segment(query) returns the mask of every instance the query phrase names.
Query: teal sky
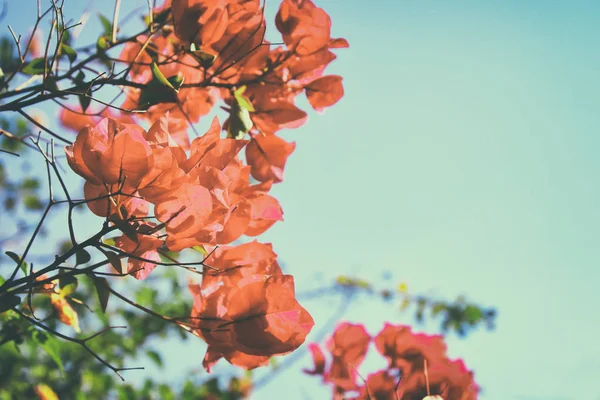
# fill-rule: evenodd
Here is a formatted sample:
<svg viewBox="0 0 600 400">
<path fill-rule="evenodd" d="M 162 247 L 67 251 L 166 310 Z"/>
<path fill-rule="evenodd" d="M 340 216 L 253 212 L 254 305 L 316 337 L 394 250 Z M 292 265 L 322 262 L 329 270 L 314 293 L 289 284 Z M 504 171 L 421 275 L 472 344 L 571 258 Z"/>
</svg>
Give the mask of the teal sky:
<svg viewBox="0 0 600 400">
<path fill-rule="evenodd" d="M 351 48 L 337 50 L 338 58 L 327 72 L 344 76 L 345 98 L 322 115 L 312 113 L 305 127 L 281 134 L 298 145 L 285 170 L 285 181 L 273 190 L 285 210 L 285 222 L 276 225 L 260 239 L 273 242 L 276 251 L 296 278 L 298 292 L 326 284 L 339 274 L 352 274 L 385 285 L 385 272 L 390 272 L 394 282 L 407 281 L 410 290 L 452 298 L 462 293 L 472 300 L 499 309 L 496 331 L 478 330 L 464 339 L 447 337 L 450 356 L 463 358 L 484 390 L 480 400 L 597 399 L 600 379 L 600 320 L 598 316 L 600 271 L 600 186 L 598 182 L 600 138 L 600 51 L 600 2 L 592 1 L 341 1 L 315 1 L 332 16 L 334 37 L 347 37 Z M 306 359 L 254 394 L 256 399 L 278 399 L 284 393 L 287 400 L 328 397 L 316 378 L 303 377 L 298 371 L 311 363 Z M 374 335 L 384 322 L 413 323 L 411 316 L 366 299 L 353 306 L 343 317 L 351 322 L 364 322 Z M 177 379 L 193 365 L 198 371 L 205 346 L 188 342 L 184 346 L 170 343 L 165 349 L 171 356 L 168 375 Z M 305 303 L 319 324 L 325 321 L 337 303 L 326 299 Z M 359 370 L 365 375 L 383 364 L 374 357 Z M 23 17 L 10 21 L 17 11 L 10 0 L 8 24 L 19 25 Z M 112 12 L 113 2 L 97 1 L 107 15 Z M 269 18 L 274 15 L 278 2 L 269 0 Z M 143 0 L 125 2 L 129 7 L 146 5 Z M 434 333 L 436 325 L 428 324 L 421 329 Z M 266 37 L 276 41 L 276 31 Z"/>
</svg>

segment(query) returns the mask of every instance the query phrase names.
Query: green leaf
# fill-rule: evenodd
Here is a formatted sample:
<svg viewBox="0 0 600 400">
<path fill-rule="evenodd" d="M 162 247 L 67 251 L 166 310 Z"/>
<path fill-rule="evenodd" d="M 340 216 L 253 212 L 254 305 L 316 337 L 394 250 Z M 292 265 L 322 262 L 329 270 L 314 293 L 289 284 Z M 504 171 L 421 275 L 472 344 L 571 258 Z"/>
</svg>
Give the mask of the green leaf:
<svg viewBox="0 0 600 400">
<path fill-rule="evenodd" d="M 89 253 L 84 249 L 80 249 L 76 254 L 76 265 L 81 265 L 86 263 L 90 261 L 91 257 Z"/>
<path fill-rule="evenodd" d="M 147 350 L 146 353 L 146 354 L 157 366 L 162 367 L 163 363 L 162 359 L 160 355 L 160 354 L 155 351 L 151 350 Z"/>
<path fill-rule="evenodd" d="M 86 111 L 91 102 L 91 98 L 90 97 L 85 95 L 86 94 L 81 94 L 83 95 L 78 95 L 78 99 L 82 110 L 83 112 L 87 112 Z"/>
<path fill-rule="evenodd" d="M 178 92 L 178 91 L 164 75 L 160 70 L 158 66 L 154 61 L 151 66 L 152 73 L 155 79 L 163 85 L 168 87 L 172 89 L 176 92 Z"/>
<path fill-rule="evenodd" d="M 70 295 L 75 292 L 78 286 L 78 282 L 76 277 L 62 274 L 64 275 L 59 278 L 60 295 L 63 297 Z"/>
<path fill-rule="evenodd" d="M 28 266 L 27 262 L 23 261 L 21 263 L 21 257 L 19 256 L 15 253 L 11 251 L 7 251 L 4 253 L 8 256 L 18 265 L 20 264 L 20 267 L 23 273 L 27 276 L 28 274 Z"/>
<path fill-rule="evenodd" d="M 40 210 L 44 208 L 44 206 L 36 195 L 26 195 L 23 200 L 25 205 L 26 209 L 31 210 Z"/>
<path fill-rule="evenodd" d="M 9 295 L 5 295 L 2 299 L 2 302 L 0 302 L 0 314 L 1 314 L 15 307 L 20 304 L 21 300 L 17 295 L 11 294 L 7 294 Z"/>
<path fill-rule="evenodd" d="M 77 52 L 71 47 L 65 43 L 61 43 L 61 52 L 66 55 L 72 64 L 75 60 L 77 56 Z"/>
<path fill-rule="evenodd" d="M 106 36 L 100 36 L 97 41 L 96 44 L 96 48 L 97 50 L 100 54 L 101 58 L 106 58 L 105 52 L 109 47 L 109 43 Z"/>
<path fill-rule="evenodd" d="M 24 66 L 21 70 L 22 73 L 29 75 L 36 75 L 43 74 L 45 70 L 44 65 L 45 67 L 45 58 L 41 57 L 33 60 Z"/>
<path fill-rule="evenodd" d="M 205 256 L 209 254 L 207 250 L 201 245 L 197 245 L 192 247 L 193 250 L 202 254 Z"/>
<path fill-rule="evenodd" d="M 246 86 L 243 86 L 234 91 L 234 97 L 240 107 L 249 111 L 250 112 L 255 112 L 255 110 L 249 99 L 245 96 L 242 94 L 246 91 Z"/>
<path fill-rule="evenodd" d="M 4 86 L 5 79 L 5 75 L 3 70 L 2 69 L 1 67 L 0 69 L 0 88 Z"/>
<path fill-rule="evenodd" d="M 103 27 L 104 32 L 104 36 L 105 35 L 110 37 L 112 34 L 112 24 L 106 17 L 99 13 L 98 12 L 98 16 Z"/>
<path fill-rule="evenodd" d="M 211 67 L 214 63 L 217 57 L 216 54 L 209 53 L 201 50 L 201 48 L 197 48 L 195 44 L 192 43 L 190 46 L 190 55 L 199 62 L 202 67 L 206 69 Z"/>
<path fill-rule="evenodd" d="M 125 271 L 123 271 L 121 259 L 119 257 L 116 253 L 108 251 L 103 252 L 107 258 L 107 259 L 113 268 L 119 274 L 121 274 Z"/>
<path fill-rule="evenodd" d="M 88 276 L 94 283 L 99 300 L 103 314 L 106 310 L 106 309 L 110 294 L 110 286 L 106 278 L 101 278 L 94 275 L 90 273 Z"/>
<path fill-rule="evenodd" d="M 152 79 L 141 91 L 138 106 L 141 109 L 147 109 L 154 105 L 164 103 L 177 103 L 178 100 L 176 91 L 168 87 L 161 83 L 156 79 Z M 181 79 L 179 84 L 176 80 L 180 79 L 176 75 L 167 79 L 173 87 L 180 88 L 182 81 Z"/>
<path fill-rule="evenodd" d="M 243 138 L 246 133 L 248 133 L 253 126 L 253 123 L 250 117 L 249 110 L 245 108 L 240 107 L 236 100 L 233 104 L 231 108 L 230 115 L 227 128 L 227 137 L 230 138 L 239 139 Z"/>
<path fill-rule="evenodd" d="M 142 287 L 136 294 L 136 301 L 137 303 L 147 307 L 151 306 L 156 303 L 155 302 L 157 295 L 157 291 L 151 288 L 147 287 Z"/>
<path fill-rule="evenodd" d="M 464 312 L 466 319 L 468 323 L 473 324 L 477 322 L 484 317 L 484 315 L 481 309 L 476 306 L 471 305 L 467 305 L 464 311 Z"/>
<path fill-rule="evenodd" d="M 57 339 L 43 331 L 34 330 L 32 334 L 32 338 L 35 342 L 41 346 L 44 351 L 50 356 L 60 369 L 62 375 L 64 375 L 64 368 L 60 356 L 59 347 L 60 345 Z"/>
<path fill-rule="evenodd" d="M 40 183 L 38 179 L 36 178 L 25 178 L 21 184 L 21 189 L 26 190 L 34 190 L 39 188 L 40 187 Z"/>
<path fill-rule="evenodd" d="M 169 386 L 165 384 L 160 384 L 158 387 L 159 397 L 164 400 L 174 400 L 175 396 Z"/>
<path fill-rule="evenodd" d="M 442 312 L 446 310 L 446 305 L 442 303 L 437 302 L 432 305 L 432 309 L 431 312 L 432 316 L 435 316 Z"/>
</svg>

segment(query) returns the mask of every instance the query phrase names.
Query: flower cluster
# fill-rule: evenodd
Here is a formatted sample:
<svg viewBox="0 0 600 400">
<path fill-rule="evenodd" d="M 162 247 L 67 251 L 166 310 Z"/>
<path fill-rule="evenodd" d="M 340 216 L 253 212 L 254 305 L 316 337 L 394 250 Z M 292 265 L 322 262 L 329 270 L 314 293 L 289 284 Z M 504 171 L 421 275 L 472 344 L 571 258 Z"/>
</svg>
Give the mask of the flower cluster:
<svg viewBox="0 0 600 400">
<path fill-rule="evenodd" d="M 336 103 L 344 95 L 340 76 L 324 74 L 324 69 L 335 57 L 331 49 L 349 46 L 345 40 L 330 38 L 331 21 L 328 15 L 309 0 L 283 0 L 276 17 L 276 25 L 284 42 L 276 47 L 264 40 L 265 22 L 260 0 L 167 0 L 161 7 L 155 8 L 146 33 L 126 41 L 117 61 L 127 64 L 126 73 L 118 81 L 127 96 L 119 110 L 145 110 L 136 114 L 106 109 L 97 113 L 86 113 L 64 108 L 59 115 L 64 126 L 79 132 L 75 142 L 66 148 L 67 160 L 72 169 L 85 179 L 84 194 L 89 209 L 121 230 L 124 234 L 114 239 L 114 245 L 127 259 L 127 273 L 138 279 L 145 279 L 160 262 L 166 250 L 176 252 L 189 248 L 213 249 L 203 264 L 203 278 L 201 284 L 189 283 L 194 305 L 189 323 L 181 324 L 209 344 L 203 365 L 208 370 L 220 357 L 247 369 L 265 365 L 271 356 L 289 353 L 302 344 L 314 323 L 310 315 L 295 299 L 293 277 L 282 273 L 270 244 L 252 242 L 233 247 L 225 246 L 245 236 L 254 237 L 264 232 L 284 216 L 279 202 L 269 194 L 272 185 L 282 181 L 285 165 L 295 146 L 275 134 L 279 129 L 299 127 L 308 115 L 295 105 L 296 97 L 304 92 L 313 109 L 320 111 Z M 222 126 L 216 117 L 206 133 L 191 140 L 186 131 L 212 110 L 220 100 L 229 114 Z"/>
<path fill-rule="evenodd" d="M 269 136 L 283 128 L 297 128 L 306 121 L 307 113 L 295 106 L 295 98 L 303 92 L 314 109 L 320 111 L 336 103 L 343 96 L 342 77 L 335 75 L 323 75 L 325 67 L 336 58 L 331 49 L 349 46 L 345 40 L 330 38 L 331 20 L 324 10 L 315 6 L 311 0 L 283 0 L 276 17 L 276 26 L 282 36 L 285 46 L 275 46 L 264 40 L 266 25 L 260 0 L 172 0 L 155 11 L 157 15 L 167 19 L 168 23 L 160 32 L 152 36 L 140 36 L 135 43 L 128 43 L 119 58 L 131 66 L 130 79 L 138 86 L 130 89 L 123 107 L 129 109 L 147 108 L 147 112 L 139 116 L 153 122 L 169 110 L 173 119 L 170 130 L 185 148 L 187 135 L 178 133 L 185 131 L 188 123 L 195 123 L 221 100 L 229 106 L 230 116 L 225 125 L 231 137 L 246 133 Z M 155 86 L 157 74 L 169 80 L 174 88 Z M 269 142 L 271 147 L 278 145 L 284 148 L 287 144 L 280 139 Z M 154 63 L 159 71 L 149 68 Z"/>
<path fill-rule="evenodd" d="M 272 245 L 255 241 L 233 247 L 221 246 L 213 252 L 206 262 L 211 268 L 217 268 L 217 272 L 206 269 L 201 284 L 190 284 L 189 288 L 195 300 L 191 318 L 197 327 L 193 332 L 207 342 L 208 346 L 203 364 L 208 371 L 214 363 L 224 356 L 232 364 L 248 369 L 268 364 L 270 356 L 286 354 L 294 350 L 303 343 L 314 324 L 312 317 L 295 299 L 294 281 L 292 276 L 283 274 L 276 260 L 277 256 L 272 249 Z"/>
<path fill-rule="evenodd" d="M 462 360 L 449 360 L 446 355 L 446 348 L 442 336 L 413 333 L 409 326 L 385 324 L 384 328 L 372 339 L 363 326 L 359 324 L 340 323 L 327 343 L 327 348 L 331 356 L 328 369 L 326 356 L 318 345 L 313 343 L 308 345 L 314 360 L 314 369 L 303 371 L 309 374 L 322 376 L 323 381 L 333 387 L 333 399 L 344 398 L 390 400 L 401 398 L 408 400 L 422 400 L 431 393 L 446 400 L 475 400 L 479 390 L 473 379 L 473 373 L 468 371 Z M 376 349 L 387 361 L 388 367 L 371 374 L 360 384 L 357 369 L 364 359 L 372 340 Z"/>
<path fill-rule="evenodd" d="M 116 240 L 122 250 L 138 257 L 130 261 L 130 270 L 146 270 L 138 279 L 146 276 L 152 264 L 146 261 L 156 261 L 158 256 L 154 251 L 165 244 L 171 252 L 202 245 L 228 244 L 244 235 L 253 236 L 259 235 L 282 218 L 283 213 L 277 200 L 268 194 L 271 186 L 270 181 L 253 185 L 249 183 L 251 166 L 243 165 L 237 155 L 249 141 L 219 137 L 220 125 L 216 117 L 206 134 L 192 141 L 189 156 L 174 140 L 168 131 L 168 119 L 163 118 L 153 124 L 147 132 L 135 124 L 124 124 L 107 117 L 94 126 L 87 126 L 79 134 L 74 144 L 66 148 L 67 159 L 72 169 L 86 179 L 84 191 L 89 207 L 96 215 L 125 220 L 130 217 L 147 218 L 151 204 L 160 226 L 147 223 L 137 228 L 137 237 L 124 236 Z M 156 234 L 163 225 L 166 231 L 166 240 Z"/>
</svg>

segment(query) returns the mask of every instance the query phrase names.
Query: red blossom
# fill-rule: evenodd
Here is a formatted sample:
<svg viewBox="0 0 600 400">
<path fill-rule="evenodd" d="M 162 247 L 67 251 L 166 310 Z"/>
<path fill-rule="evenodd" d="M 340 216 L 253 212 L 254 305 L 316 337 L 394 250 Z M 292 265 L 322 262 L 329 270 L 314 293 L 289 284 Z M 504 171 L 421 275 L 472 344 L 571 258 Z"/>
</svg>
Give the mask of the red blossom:
<svg viewBox="0 0 600 400">
<path fill-rule="evenodd" d="M 332 364 L 325 378 L 328 381 L 345 390 L 351 390 L 357 388 L 356 380 L 357 376 L 357 369 L 364 359 L 371 339 L 364 326 L 360 324 L 354 324 L 345 322 L 338 325 L 332 336 L 327 343 L 327 347 L 332 355 Z"/>
<path fill-rule="evenodd" d="M 387 359 L 390 367 L 397 368 L 401 368 L 405 375 L 414 371 L 422 371 L 425 359 L 430 365 L 446 357 L 446 346 L 441 335 L 430 335 L 413 333 L 410 327 L 401 325 L 396 326 L 388 323 L 386 323 L 383 329 L 374 339 L 374 341 L 377 351 Z"/>
<path fill-rule="evenodd" d="M 258 134 L 254 136 L 251 141 L 246 147 L 246 157 L 248 164 L 252 167 L 251 173 L 254 178 L 261 182 L 268 181 L 281 182 L 283 179 L 283 171 L 288 157 L 295 150 L 295 143 L 289 143 L 279 137 L 274 135 L 266 136 Z"/>
<path fill-rule="evenodd" d="M 311 315 L 295 300 L 293 276 L 288 275 L 252 275 L 241 279 L 234 285 L 223 285 L 216 282 L 205 288 L 191 284 L 190 289 L 195 298 L 192 319 L 198 319 L 199 329 L 193 331 L 207 342 L 208 348 L 203 364 L 208 371 L 217 360 L 223 357 L 233 364 L 246 369 L 252 369 L 266 364 L 271 356 L 287 354 L 301 345 L 314 324 Z"/>
</svg>

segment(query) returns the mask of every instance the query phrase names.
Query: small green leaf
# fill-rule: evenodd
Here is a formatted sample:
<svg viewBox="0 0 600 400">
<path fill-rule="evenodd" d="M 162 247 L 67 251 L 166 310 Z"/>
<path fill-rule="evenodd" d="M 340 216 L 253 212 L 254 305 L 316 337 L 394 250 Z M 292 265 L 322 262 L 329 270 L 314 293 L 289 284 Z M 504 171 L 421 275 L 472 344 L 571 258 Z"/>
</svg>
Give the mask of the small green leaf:
<svg viewBox="0 0 600 400">
<path fill-rule="evenodd" d="M 82 110 L 83 112 L 87 112 L 86 111 L 91 102 L 91 98 L 88 96 L 84 94 L 80 94 L 82 95 L 78 95 L 78 99 Z"/>
<path fill-rule="evenodd" d="M 25 205 L 26 209 L 31 210 L 40 210 L 44 208 L 44 206 L 36 195 L 26 195 L 23 200 Z"/>
<path fill-rule="evenodd" d="M 41 57 L 42 58 L 37 58 L 26 64 L 24 68 L 20 70 L 23 73 L 29 75 L 36 75 L 43 74 L 45 70 L 44 65 L 45 67 L 45 58 Z"/>
<path fill-rule="evenodd" d="M 100 36 L 97 41 L 96 43 L 96 47 L 99 52 L 101 52 L 102 53 L 100 54 L 105 56 L 105 52 L 109 47 L 109 43 L 106 37 L 104 36 Z"/>
<path fill-rule="evenodd" d="M 114 238 L 103 239 L 103 243 L 109 246 L 113 246 L 113 248 L 116 244 L 115 238 Z"/>
<path fill-rule="evenodd" d="M 103 27 L 104 31 L 104 35 L 109 36 L 109 38 L 112 33 L 112 24 L 106 17 L 99 13 L 98 12 L 98 16 Z"/>
<path fill-rule="evenodd" d="M 119 257 L 116 253 L 108 251 L 103 252 L 107 258 L 107 259 L 113 268 L 118 274 L 122 274 L 123 272 L 121 259 Z"/>
<path fill-rule="evenodd" d="M 208 251 L 204 248 L 205 247 L 201 245 L 197 245 L 192 247 L 193 250 L 202 254 L 205 256 L 208 255 Z"/>
<path fill-rule="evenodd" d="M 59 281 L 60 293 L 61 297 L 65 297 L 70 295 L 75 292 L 78 286 L 78 282 L 76 277 L 62 274 L 64 276 L 59 277 Z"/>
<path fill-rule="evenodd" d="M 18 264 L 21 261 L 20 256 L 19 256 L 15 253 L 11 251 L 7 251 L 4 253 L 12 259 L 12 260 Z"/>
<path fill-rule="evenodd" d="M 147 109 L 154 105 L 164 103 L 178 103 L 177 92 L 169 87 L 161 83 L 156 79 L 152 79 L 141 91 L 138 106 L 141 109 Z M 173 87 L 178 87 L 182 84 L 178 84 L 175 80 L 176 76 L 167 79 Z"/>
<path fill-rule="evenodd" d="M 442 303 L 437 302 L 432 305 L 431 314 L 433 316 L 435 316 L 447 309 L 446 305 Z"/>
<path fill-rule="evenodd" d="M 82 249 L 76 252 L 76 265 L 80 265 L 85 264 L 91 260 L 91 256 L 90 255 L 85 249 Z"/>
<path fill-rule="evenodd" d="M 11 251 L 7 251 L 4 253 L 8 256 L 18 265 L 20 264 L 20 267 L 22 271 L 25 275 L 28 275 L 28 271 L 27 269 L 28 265 L 26 261 L 21 262 L 21 257 L 19 256 L 15 253 Z"/>
<path fill-rule="evenodd" d="M 163 85 L 168 87 L 172 89 L 176 92 L 178 92 L 178 91 L 164 75 L 160 70 L 158 66 L 154 61 L 151 66 L 152 73 L 155 79 Z"/>
<path fill-rule="evenodd" d="M 249 110 L 245 108 L 240 107 L 236 100 L 233 104 L 231 108 L 230 115 L 227 128 L 227 137 L 230 138 L 239 139 L 243 138 L 246 133 L 248 133 L 253 126 L 253 123 L 250 117 Z"/>
<path fill-rule="evenodd" d="M 36 178 L 25 178 L 21 184 L 21 189 L 26 190 L 34 190 L 39 188 L 40 187 L 40 183 L 38 179 Z"/>
<path fill-rule="evenodd" d="M 160 354 L 155 351 L 151 350 L 148 350 L 147 349 L 146 354 L 157 366 L 162 367 L 163 363 Z"/>
<path fill-rule="evenodd" d="M 466 319 L 468 323 L 473 324 L 477 322 L 484 317 L 484 315 L 481 309 L 477 307 L 472 305 L 467 305 L 464 311 L 464 312 Z"/>
<path fill-rule="evenodd" d="M 72 64 L 75 60 L 77 56 L 77 52 L 71 47 L 65 43 L 61 43 L 61 52 L 66 55 Z"/>
<path fill-rule="evenodd" d="M 203 51 L 194 44 L 192 43 L 190 46 L 190 55 L 199 62 L 202 67 L 206 69 L 210 68 L 214 63 L 218 55 Z"/>
<path fill-rule="evenodd" d="M 2 69 L 1 67 L 0 69 L 0 88 L 4 86 L 5 79 L 5 75 L 3 70 Z"/>
<path fill-rule="evenodd" d="M 101 278 L 96 276 L 92 274 L 88 274 L 88 276 L 93 282 L 95 286 L 103 314 L 106 310 L 106 309 L 110 294 L 110 286 L 106 278 Z"/>
<path fill-rule="evenodd" d="M 246 91 L 246 86 L 243 86 L 234 91 L 234 97 L 241 108 L 248 110 L 250 112 L 255 112 L 255 110 L 249 99 L 245 96 L 242 94 Z"/>
<path fill-rule="evenodd" d="M 32 339 L 41 346 L 44 351 L 52 358 L 59 368 L 63 376 L 64 374 L 64 368 L 62 362 L 60 358 L 60 354 L 59 349 L 60 345 L 56 338 L 44 332 L 38 330 L 34 330 L 32 335 Z"/>
</svg>

